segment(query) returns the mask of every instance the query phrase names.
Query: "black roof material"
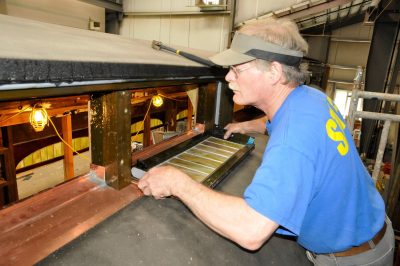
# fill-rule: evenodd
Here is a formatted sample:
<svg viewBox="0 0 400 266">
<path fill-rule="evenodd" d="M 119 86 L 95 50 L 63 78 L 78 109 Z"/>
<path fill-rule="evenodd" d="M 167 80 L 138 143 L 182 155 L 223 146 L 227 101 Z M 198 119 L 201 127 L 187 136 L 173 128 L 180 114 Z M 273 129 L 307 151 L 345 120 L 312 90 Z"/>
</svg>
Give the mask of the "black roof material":
<svg viewBox="0 0 400 266">
<path fill-rule="evenodd" d="M 0 100 L 22 97 L 32 97 L 35 93 L 31 91 L 36 89 L 39 94 L 45 96 L 53 96 L 72 94 L 80 91 L 96 91 L 100 85 L 117 84 L 124 88 L 146 86 L 150 84 L 172 84 L 216 80 L 223 80 L 226 70 L 204 66 L 172 53 L 152 49 L 150 41 L 129 39 L 122 36 L 91 31 L 33 21 L 4 15 L 0 15 Z M 213 53 L 202 51 L 190 51 L 184 48 L 183 50 L 194 53 L 199 56 L 206 57 Z M 29 95 L 21 94 L 21 90 L 30 90 Z M 63 93 L 54 91 L 63 87 Z M 45 90 L 45 93 L 39 93 L 38 89 Z M 82 90 L 83 86 L 91 87 Z M 10 92 L 16 89 L 20 92 Z M 104 86 L 99 90 L 105 90 Z"/>
</svg>

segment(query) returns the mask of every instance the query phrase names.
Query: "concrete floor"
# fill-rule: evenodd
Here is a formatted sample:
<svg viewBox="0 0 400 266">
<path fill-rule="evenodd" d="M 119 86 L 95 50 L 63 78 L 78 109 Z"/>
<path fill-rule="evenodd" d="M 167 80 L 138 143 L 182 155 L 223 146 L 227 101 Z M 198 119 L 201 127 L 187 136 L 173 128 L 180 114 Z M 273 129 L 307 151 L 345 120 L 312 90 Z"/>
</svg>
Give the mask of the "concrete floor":
<svg viewBox="0 0 400 266">
<path fill-rule="evenodd" d="M 144 197 L 132 203 L 89 231 L 54 253 L 42 261 L 37 265 L 208 265 L 311 265 L 305 255 L 305 250 L 298 245 L 294 240 L 273 236 L 259 251 L 253 252 L 246 251 L 235 244 L 216 234 L 199 221 L 180 201 L 172 198 L 157 201 L 149 197 Z M 242 162 L 216 189 L 230 194 L 241 195 L 251 179 L 261 160 L 267 137 L 256 137 L 256 148 L 249 157 Z"/>
</svg>

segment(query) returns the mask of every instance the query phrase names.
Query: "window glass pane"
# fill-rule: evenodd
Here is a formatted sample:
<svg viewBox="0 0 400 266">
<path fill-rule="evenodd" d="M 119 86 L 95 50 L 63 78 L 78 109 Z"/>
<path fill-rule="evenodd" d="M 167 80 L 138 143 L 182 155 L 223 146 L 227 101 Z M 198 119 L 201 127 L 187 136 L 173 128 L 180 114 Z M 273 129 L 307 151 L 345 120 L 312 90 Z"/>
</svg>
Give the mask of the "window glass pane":
<svg viewBox="0 0 400 266">
<path fill-rule="evenodd" d="M 345 119 L 348 115 L 350 107 L 351 99 L 351 91 L 342 89 L 336 89 L 335 92 L 334 102 L 337 106 L 340 112 Z M 357 107 L 357 111 L 361 111 L 362 110 L 362 106 L 363 100 L 364 99 L 360 98 Z"/>
</svg>

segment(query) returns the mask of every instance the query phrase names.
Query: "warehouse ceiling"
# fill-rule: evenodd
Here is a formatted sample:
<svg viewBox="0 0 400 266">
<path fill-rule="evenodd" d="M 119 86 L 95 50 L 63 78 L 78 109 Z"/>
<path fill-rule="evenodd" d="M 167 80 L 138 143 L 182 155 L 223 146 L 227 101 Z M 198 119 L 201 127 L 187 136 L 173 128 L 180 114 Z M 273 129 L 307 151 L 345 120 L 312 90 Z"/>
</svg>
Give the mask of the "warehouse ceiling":
<svg viewBox="0 0 400 266">
<path fill-rule="evenodd" d="M 356 0 L 352 1 L 330 1 L 333 2 L 338 2 L 338 5 L 326 9 L 315 13 L 311 12 L 305 16 L 295 20 L 298 25 L 299 29 L 304 33 L 306 32 L 311 33 L 324 33 L 324 31 L 330 31 L 337 28 L 356 23 L 364 21 L 366 22 L 369 21 L 368 16 L 371 4 L 372 0 Z M 327 7 L 329 6 L 329 2 L 325 2 L 327 3 L 323 4 Z M 339 2 L 348 2 L 343 4 Z"/>
<path fill-rule="evenodd" d="M 287 18 L 296 22 L 302 33 L 313 34 L 322 34 L 338 28 L 356 23 L 363 22 L 369 23 L 369 14 L 373 13 L 375 7 L 379 2 L 379 0 L 311 0 L 309 1 L 297 2 L 297 3 L 282 9 L 272 11 L 265 14 L 254 19 L 248 20 L 235 26 L 240 26 L 244 24 L 253 22 L 268 17 Z"/>
</svg>

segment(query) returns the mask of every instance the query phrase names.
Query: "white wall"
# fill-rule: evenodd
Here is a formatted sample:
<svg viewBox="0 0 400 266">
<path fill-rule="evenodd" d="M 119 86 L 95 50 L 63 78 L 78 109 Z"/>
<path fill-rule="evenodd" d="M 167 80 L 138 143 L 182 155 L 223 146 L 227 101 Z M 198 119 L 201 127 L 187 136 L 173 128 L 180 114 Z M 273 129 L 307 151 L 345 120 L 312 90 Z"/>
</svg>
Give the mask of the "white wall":
<svg viewBox="0 0 400 266">
<path fill-rule="evenodd" d="M 200 10 L 195 4 L 195 0 L 124 0 L 123 4 L 124 12 L 131 12 L 130 15 L 125 15 L 121 24 L 120 30 L 120 34 L 129 38 L 151 40 L 157 40 L 162 42 L 167 45 L 173 45 L 186 47 L 214 52 L 218 52 L 227 49 L 229 33 L 229 14 L 220 14 L 206 15 L 200 12 Z M 185 12 L 191 13 L 185 16 Z"/>
<path fill-rule="evenodd" d="M 44 22 L 84 29 L 88 29 L 89 22 L 89 18 L 100 23 L 100 31 L 104 32 L 105 26 L 105 9 L 76 0 L 0 0 L 0 13 Z"/>
</svg>

